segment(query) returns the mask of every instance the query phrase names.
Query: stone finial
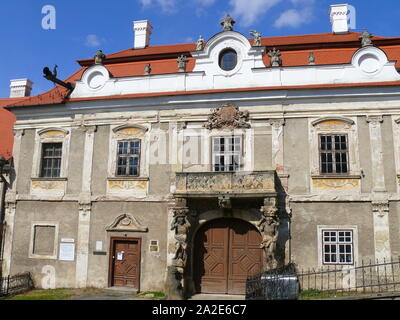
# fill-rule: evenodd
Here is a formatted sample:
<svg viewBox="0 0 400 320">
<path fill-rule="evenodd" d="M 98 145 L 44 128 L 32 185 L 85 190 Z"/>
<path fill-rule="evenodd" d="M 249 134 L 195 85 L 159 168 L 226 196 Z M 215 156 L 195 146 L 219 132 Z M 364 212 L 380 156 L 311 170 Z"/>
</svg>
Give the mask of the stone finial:
<svg viewBox="0 0 400 320">
<path fill-rule="evenodd" d="M 189 61 L 186 56 L 182 55 L 179 57 L 178 57 L 176 61 L 178 62 L 178 72 L 186 72 L 186 63 Z"/>
<path fill-rule="evenodd" d="M 261 45 L 261 34 L 255 30 L 251 30 L 250 32 L 249 30 L 250 36 L 251 34 L 254 38 L 253 47 L 260 47 Z"/>
<path fill-rule="evenodd" d="M 144 69 L 144 73 L 145 75 L 149 75 L 151 72 L 151 66 L 150 64 L 146 64 Z"/>
<path fill-rule="evenodd" d="M 311 65 L 315 65 L 315 57 L 314 52 L 310 52 L 309 55 L 308 60 L 308 64 Z"/>
<path fill-rule="evenodd" d="M 372 40 L 370 39 L 374 36 L 367 30 L 364 30 L 364 31 L 360 37 L 358 38 L 361 39 L 362 47 L 371 46 L 372 44 Z"/>
<path fill-rule="evenodd" d="M 200 35 L 197 41 L 196 46 L 196 50 L 199 51 L 203 50 L 204 46 L 204 40 L 202 36 L 203 35 Z"/>
<path fill-rule="evenodd" d="M 95 63 L 96 64 L 103 64 L 106 57 L 103 53 L 102 50 L 98 50 L 95 56 L 94 55 Z"/>
<path fill-rule="evenodd" d="M 271 66 L 273 67 L 277 67 L 281 66 L 282 62 L 282 61 L 279 57 L 281 56 L 281 52 L 275 48 L 272 49 L 274 50 L 270 50 L 268 54 L 271 58 Z"/>
<path fill-rule="evenodd" d="M 233 29 L 233 25 L 237 22 L 235 21 L 234 21 L 232 17 L 231 17 L 228 13 L 220 23 L 223 27 L 223 31 L 232 31 Z"/>
</svg>

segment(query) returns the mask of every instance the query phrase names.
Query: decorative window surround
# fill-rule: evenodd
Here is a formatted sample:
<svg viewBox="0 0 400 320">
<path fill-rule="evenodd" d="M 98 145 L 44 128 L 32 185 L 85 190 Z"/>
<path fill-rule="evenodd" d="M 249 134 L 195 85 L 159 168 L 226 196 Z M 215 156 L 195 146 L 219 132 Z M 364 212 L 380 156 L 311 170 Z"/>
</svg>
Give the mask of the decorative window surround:
<svg viewBox="0 0 400 320">
<path fill-rule="evenodd" d="M 150 148 L 150 141 L 147 127 L 129 123 L 122 125 L 117 125 L 111 126 L 110 134 L 108 171 L 107 186 L 107 195 L 126 196 L 141 198 L 146 197 L 148 193 L 149 183 Z M 139 176 L 117 176 L 117 154 L 118 142 L 123 141 L 131 141 L 134 140 L 140 140 L 140 157 Z"/>
<path fill-rule="evenodd" d="M 359 255 L 358 248 L 358 227 L 354 225 L 318 225 L 317 228 L 318 250 L 318 266 L 321 267 L 325 265 L 323 262 L 323 231 L 331 231 L 329 230 L 336 231 L 348 230 L 352 231 L 353 240 L 352 245 L 353 243 L 353 263 L 350 265 L 354 265 L 355 262 L 358 266 Z M 338 263 L 337 265 L 341 265 L 343 264 Z"/>
<path fill-rule="evenodd" d="M 31 181 L 31 194 L 38 196 L 64 196 L 67 188 L 68 164 L 71 133 L 67 130 L 62 128 L 46 128 L 44 129 L 37 129 L 35 137 L 35 143 L 32 168 Z M 62 143 L 62 155 L 60 171 L 60 177 L 54 178 L 49 178 L 41 177 L 41 167 L 42 149 L 44 143 Z"/>
<path fill-rule="evenodd" d="M 58 241 L 59 225 L 58 223 L 50 222 L 46 222 L 40 221 L 42 222 L 33 222 L 31 226 L 31 232 L 29 248 L 29 258 L 34 259 L 42 259 L 57 260 L 58 251 L 57 253 L 58 245 Z M 34 240 L 35 232 L 35 227 L 38 227 L 36 226 L 53 227 L 55 228 L 54 238 L 53 251 L 54 252 L 50 255 L 44 255 L 34 254 L 33 252 L 34 248 L 34 244 L 35 238 Z"/>
<path fill-rule="evenodd" d="M 312 194 L 325 194 L 329 193 L 342 194 L 361 194 L 361 173 L 358 146 L 357 118 L 345 118 L 338 116 L 334 116 L 316 119 L 309 119 L 310 137 L 310 147 L 311 189 Z M 320 160 L 319 143 L 320 135 L 347 135 L 348 161 L 349 168 L 347 174 L 320 174 Z"/>
</svg>

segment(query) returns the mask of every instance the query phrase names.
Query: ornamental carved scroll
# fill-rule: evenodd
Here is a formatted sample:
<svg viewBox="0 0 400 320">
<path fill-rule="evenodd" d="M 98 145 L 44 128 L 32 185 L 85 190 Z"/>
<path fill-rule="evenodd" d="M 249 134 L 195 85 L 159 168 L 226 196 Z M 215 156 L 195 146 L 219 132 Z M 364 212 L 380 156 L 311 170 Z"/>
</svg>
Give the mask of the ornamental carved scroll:
<svg viewBox="0 0 400 320">
<path fill-rule="evenodd" d="M 212 114 L 210 115 L 208 121 L 204 125 L 204 127 L 210 130 L 215 129 L 220 129 L 224 128 L 233 129 L 246 128 L 250 128 L 250 124 L 248 123 L 249 113 L 248 111 L 239 111 L 239 108 L 231 104 L 226 104 L 218 108 L 213 110 Z"/>
</svg>

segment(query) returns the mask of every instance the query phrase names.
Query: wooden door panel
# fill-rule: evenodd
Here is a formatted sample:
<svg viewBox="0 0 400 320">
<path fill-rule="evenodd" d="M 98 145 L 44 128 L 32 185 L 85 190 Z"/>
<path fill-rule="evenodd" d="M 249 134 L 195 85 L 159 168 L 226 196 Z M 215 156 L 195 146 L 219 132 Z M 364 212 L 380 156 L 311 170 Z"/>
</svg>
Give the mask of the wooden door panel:
<svg viewBox="0 0 400 320">
<path fill-rule="evenodd" d="M 139 241 L 135 241 L 115 240 L 112 254 L 113 256 L 112 286 L 119 286 L 126 287 L 139 288 L 139 281 L 140 259 L 140 250 Z"/>
<path fill-rule="evenodd" d="M 196 235 L 195 243 L 194 276 L 197 292 L 208 293 L 217 293 L 244 294 L 246 279 L 248 275 L 260 273 L 262 266 L 262 252 L 259 246 L 261 242 L 261 237 L 257 230 L 250 224 L 237 219 L 220 219 L 209 223 L 201 228 Z"/>
</svg>

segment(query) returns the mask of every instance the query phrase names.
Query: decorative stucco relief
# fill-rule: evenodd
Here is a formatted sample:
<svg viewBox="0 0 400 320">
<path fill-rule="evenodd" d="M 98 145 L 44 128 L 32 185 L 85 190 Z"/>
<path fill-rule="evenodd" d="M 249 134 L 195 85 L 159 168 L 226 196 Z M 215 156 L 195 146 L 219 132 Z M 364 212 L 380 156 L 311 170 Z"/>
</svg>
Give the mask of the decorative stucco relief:
<svg viewBox="0 0 400 320">
<path fill-rule="evenodd" d="M 225 128 L 229 129 L 250 128 L 250 124 L 248 123 L 249 113 L 248 111 L 239 111 L 239 108 L 231 104 L 226 104 L 214 110 L 213 111 L 208 120 L 204 125 L 204 127 L 210 130 L 215 129 L 220 129 Z"/>
<path fill-rule="evenodd" d="M 145 232 L 149 231 L 147 227 L 141 225 L 139 221 L 133 216 L 129 214 L 123 214 L 119 216 L 113 221 L 113 223 L 106 227 L 107 232 L 108 231 L 112 231 L 131 232 Z"/>
</svg>

